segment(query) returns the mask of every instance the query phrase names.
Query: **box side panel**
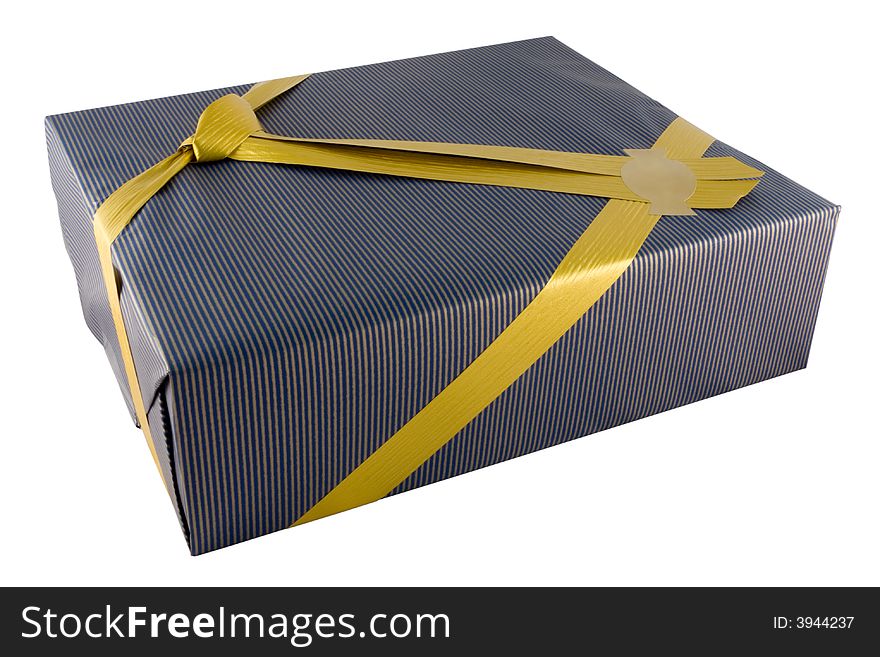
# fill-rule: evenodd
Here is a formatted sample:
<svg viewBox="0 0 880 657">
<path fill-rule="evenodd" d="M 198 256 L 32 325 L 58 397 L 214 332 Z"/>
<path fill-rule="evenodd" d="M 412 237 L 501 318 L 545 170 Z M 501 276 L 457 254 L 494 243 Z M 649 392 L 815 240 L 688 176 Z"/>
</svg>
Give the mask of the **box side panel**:
<svg viewBox="0 0 880 657">
<path fill-rule="evenodd" d="M 133 420 L 135 420 L 135 414 L 107 299 L 106 289 L 102 277 L 92 229 L 92 220 L 95 209 L 87 200 L 72 166 L 54 118 L 49 116 L 46 120 L 46 132 L 51 180 L 57 201 L 64 243 L 74 269 L 84 318 L 90 330 L 103 346 Z"/>
<path fill-rule="evenodd" d="M 536 364 L 480 416 L 440 450 L 394 492 L 400 492 L 790 372 L 806 367 L 838 210 L 831 206 L 809 214 L 791 217 L 757 230 L 733 233 L 722 239 L 701 241 L 636 260 L 633 265 L 595 307 Z"/>
<path fill-rule="evenodd" d="M 64 242 L 74 269 L 84 316 L 88 327 L 103 346 L 117 380 L 133 421 L 137 422 L 110 312 L 92 231 L 94 208 L 87 200 L 71 165 L 53 118 L 49 117 L 46 122 L 46 131 L 51 179 L 57 200 Z M 146 320 L 126 286 L 124 277 L 121 273 L 123 284 L 121 303 L 140 381 L 144 384 L 145 403 L 148 409 L 155 448 L 169 493 L 175 498 L 173 471 L 168 461 L 171 437 L 162 420 L 167 404 L 159 404 L 158 393 L 167 378 L 168 368 L 158 343 L 154 340 Z"/>
</svg>

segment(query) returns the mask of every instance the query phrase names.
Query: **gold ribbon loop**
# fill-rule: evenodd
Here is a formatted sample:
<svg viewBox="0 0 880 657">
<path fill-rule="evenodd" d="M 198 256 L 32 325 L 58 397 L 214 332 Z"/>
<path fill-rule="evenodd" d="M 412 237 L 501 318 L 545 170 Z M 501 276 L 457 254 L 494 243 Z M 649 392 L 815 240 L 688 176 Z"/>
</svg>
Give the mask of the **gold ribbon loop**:
<svg viewBox="0 0 880 657">
<path fill-rule="evenodd" d="M 222 160 L 228 156 L 235 150 L 252 134 L 262 129 L 250 103 L 241 96 L 229 94 L 214 101 L 205 109 L 199 119 L 192 141 L 192 145 L 196 161 L 203 162 Z"/>
</svg>

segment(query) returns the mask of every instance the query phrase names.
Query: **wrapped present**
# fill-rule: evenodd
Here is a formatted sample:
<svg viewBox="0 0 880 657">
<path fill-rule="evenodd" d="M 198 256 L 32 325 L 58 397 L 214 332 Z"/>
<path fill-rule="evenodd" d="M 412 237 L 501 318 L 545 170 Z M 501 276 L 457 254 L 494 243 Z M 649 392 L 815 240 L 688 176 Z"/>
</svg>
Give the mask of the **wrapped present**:
<svg viewBox="0 0 880 657">
<path fill-rule="evenodd" d="M 52 180 L 87 323 L 104 347 L 134 420 L 141 425 L 194 555 L 318 518 L 806 366 L 838 207 L 705 133 L 551 37 L 537 39 L 53 116 L 46 121 Z"/>
</svg>

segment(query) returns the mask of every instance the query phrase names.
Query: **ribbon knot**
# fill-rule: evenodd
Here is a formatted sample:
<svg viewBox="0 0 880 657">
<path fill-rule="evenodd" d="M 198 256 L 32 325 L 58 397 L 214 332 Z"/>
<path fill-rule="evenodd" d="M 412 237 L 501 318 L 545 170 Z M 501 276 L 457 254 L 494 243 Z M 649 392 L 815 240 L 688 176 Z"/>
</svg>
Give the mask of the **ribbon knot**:
<svg viewBox="0 0 880 657">
<path fill-rule="evenodd" d="M 191 144 L 196 162 L 210 162 L 224 159 L 239 147 L 253 133 L 261 131 L 261 126 L 250 103 L 239 95 L 229 94 L 218 99 L 208 105 L 199 118 L 194 135 L 184 142 L 183 146 Z"/>
</svg>

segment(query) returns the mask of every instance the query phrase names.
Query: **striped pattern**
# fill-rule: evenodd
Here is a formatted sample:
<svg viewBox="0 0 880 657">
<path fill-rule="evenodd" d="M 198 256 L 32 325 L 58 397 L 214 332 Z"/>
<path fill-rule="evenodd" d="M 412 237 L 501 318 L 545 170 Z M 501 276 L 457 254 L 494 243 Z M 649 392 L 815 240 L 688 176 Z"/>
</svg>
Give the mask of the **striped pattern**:
<svg viewBox="0 0 880 657">
<path fill-rule="evenodd" d="M 155 439 L 194 555 L 288 526 L 409 419 L 481 352 L 532 298 L 605 202 L 596 198 L 222 160 L 187 167 L 149 203 L 114 243 L 114 258 L 122 279 L 122 304 Z M 397 489 L 406 490 L 805 366 L 838 208 L 724 144 L 715 143 L 707 155 L 732 155 L 767 172 L 761 184 L 731 211 L 699 210 L 696 217 L 664 217 L 627 273 L 542 360 Z M 650 146 L 676 115 L 550 37 L 319 74 L 257 112 L 270 133 L 313 138 L 375 138 L 492 144 L 608 154 Z M 48 117 L 50 163 L 68 250 L 74 263 L 87 322 L 123 376 L 88 222 L 97 205 L 119 185 L 167 155 L 191 132 L 202 109 L 221 94 L 247 90 L 246 86 Z"/>
</svg>

